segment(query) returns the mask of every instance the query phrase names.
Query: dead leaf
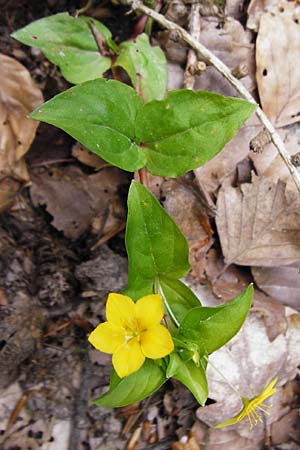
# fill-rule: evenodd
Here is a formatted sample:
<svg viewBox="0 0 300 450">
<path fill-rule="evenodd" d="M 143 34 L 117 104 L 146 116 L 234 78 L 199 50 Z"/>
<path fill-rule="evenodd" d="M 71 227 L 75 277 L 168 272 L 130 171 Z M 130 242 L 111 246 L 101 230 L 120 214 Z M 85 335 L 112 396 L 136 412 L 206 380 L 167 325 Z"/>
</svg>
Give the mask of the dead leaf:
<svg viewBox="0 0 300 450">
<path fill-rule="evenodd" d="M 214 17 L 210 17 L 201 19 L 201 43 L 214 53 L 218 57 L 239 77 L 250 92 L 256 89 L 254 48 L 251 42 L 252 38 L 251 32 L 245 31 L 240 22 L 230 17 L 221 20 Z M 236 91 L 228 81 L 212 66 L 208 66 L 204 73 L 196 77 L 195 90 L 207 90 L 216 92 L 223 95 L 227 95 L 236 96 Z"/>
<path fill-rule="evenodd" d="M 225 302 L 230 300 L 237 295 L 248 286 L 251 281 L 251 278 L 245 269 L 232 264 L 230 267 L 225 267 L 223 258 L 219 252 L 214 248 L 211 248 L 207 254 L 203 271 L 205 272 L 206 281 L 210 286 L 215 296 Z"/>
<path fill-rule="evenodd" d="M 277 422 L 272 425 L 272 444 L 280 444 L 291 440 L 300 444 L 300 417 L 298 409 L 294 409 L 290 411 L 290 412 Z"/>
<path fill-rule="evenodd" d="M 252 267 L 252 273 L 255 281 L 259 288 L 278 301 L 293 308 L 298 309 L 300 308 L 300 266 L 289 266 L 287 267 Z"/>
<path fill-rule="evenodd" d="M 269 340 L 272 342 L 277 336 L 286 331 L 287 327 L 287 321 L 285 315 L 285 307 L 272 298 L 267 296 L 262 292 L 255 288 L 254 294 L 252 310 L 257 312 L 263 320 Z"/>
<path fill-rule="evenodd" d="M 232 182 L 235 176 L 237 164 L 249 156 L 249 141 L 258 134 L 262 127 L 256 116 L 252 116 L 241 129 L 228 144 L 227 143 L 221 152 L 203 166 L 194 170 L 195 175 L 202 188 L 206 190 L 209 194 L 214 194 L 226 178 L 230 177 L 230 182 Z"/>
<path fill-rule="evenodd" d="M 286 307 L 287 328 L 284 334 L 280 334 L 273 342 L 269 340 L 264 322 L 259 313 L 254 311 L 250 313 L 240 332 L 226 346 L 212 354 L 210 358 L 212 365 L 208 364 L 209 397 L 217 402 L 197 410 L 197 417 L 212 427 L 238 413 L 242 406 L 240 398 L 213 367 L 217 367 L 225 377 L 239 392 L 242 396 L 251 398 L 259 394 L 268 383 L 276 377 L 280 378 L 277 384 L 277 393 L 272 396 L 272 406 L 269 416 L 265 416 L 265 422 L 258 423 L 254 432 L 249 429 L 249 421 L 245 420 L 229 428 L 229 431 L 233 429 L 245 438 L 259 440 L 263 439 L 265 434 L 265 426 L 276 422 L 290 411 L 291 398 L 287 402 L 286 391 L 282 387 L 290 380 L 294 380 L 300 360 L 300 348 L 298 344 L 300 337 L 300 314 L 290 314 Z"/>
<path fill-rule="evenodd" d="M 267 11 L 271 9 L 278 4 L 278 0 L 251 0 L 248 9 L 247 14 L 248 12 L 247 28 L 257 32 L 259 28 L 260 19 L 263 14 Z"/>
<path fill-rule="evenodd" d="M 98 229 L 94 230 L 99 234 L 107 232 L 106 223 L 111 227 L 118 224 L 125 219 L 125 210 L 118 194 L 118 186 L 127 183 L 127 175 L 118 169 L 111 167 L 105 168 L 96 174 L 90 175 L 85 175 L 78 167 L 70 166 L 62 169 L 56 168 L 48 169 L 40 169 L 32 171 L 32 178 L 31 197 L 35 206 L 40 205 L 46 205 L 46 209 L 53 217 L 52 225 L 60 231 L 62 231 L 66 237 L 76 239 L 93 224 Z"/>
<path fill-rule="evenodd" d="M 299 80 L 298 75 L 300 71 L 300 55 L 299 51 L 300 33 L 299 20 L 300 22 L 300 6 L 295 2 L 281 2 L 269 12 L 262 15 L 256 45 L 256 57 L 257 71 L 256 75 L 259 93 L 263 109 L 270 120 L 278 127 L 294 123 L 300 121 L 300 101 Z"/>
<path fill-rule="evenodd" d="M 276 184 L 271 183 L 267 179 L 254 176 L 252 184 L 246 183 L 237 188 L 226 186 L 221 189 L 218 197 L 216 223 L 226 264 L 233 264 L 268 267 L 280 265 L 289 265 L 300 261 L 300 226 L 299 197 L 286 190 L 284 183 L 280 181 Z"/>
<path fill-rule="evenodd" d="M 29 181 L 29 176 L 24 159 L 24 156 L 28 150 L 35 136 L 36 130 L 38 123 L 27 118 L 27 115 L 36 107 L 43 102 L 42 92 L 34 84 L 27 69 L 17 61 L 5 55 L 0 54 L 0 77 L 1 81 L 0 94 L 0 181 L 2 189 L 0 201 L 0 211 L 6 209 L 12 202 L 12 200 L 20 187 Z"/>
<path fill-rule="evenodd" d="M 276 148 L 272 144 L 268 144 L 264 149 L 263 153 L 250 153 L 250 157 L 254 164 L 258 175 L 263 176 L 276 183 L 279 179 L 283 181 L 287 184 L 287 189 L 296 192 L 298 195 L 298 191 L 293 179 L 286 165 L 283 161 Z M 300 151 L 300 129 L 299 124 L 295 124 L 286 128 L 276 129 L 284 143 L 286 149 L 291 156 L 294 155 Z"/>
<path fill-rule="evenodd" d="M 76 158 L 82 163 L 90 167 L 97 169 L 98 169 L 109 164 L 104 161 L 104 160 L 94 153 L 93 153 L 81 144 L 81 143 L 78 142 L 73 146 L 72 151 L 72 155 Z"/>
</svg>

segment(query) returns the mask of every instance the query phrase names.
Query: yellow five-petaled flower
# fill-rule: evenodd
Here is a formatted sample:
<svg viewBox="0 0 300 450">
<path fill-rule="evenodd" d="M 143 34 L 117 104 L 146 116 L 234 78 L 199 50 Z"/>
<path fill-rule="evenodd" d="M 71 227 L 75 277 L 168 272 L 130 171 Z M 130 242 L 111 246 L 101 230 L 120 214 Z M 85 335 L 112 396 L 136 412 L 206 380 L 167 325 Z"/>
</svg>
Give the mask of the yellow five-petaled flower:
<svg viewBox="0 0 300 450">
<path fill-rule="evenodd" d="M 173 341 L 170 333 L 167 328 L 160 323 L 164 314 L 162 298 L 160 295 L 152 295 L 144 296 L 135 303 L 130 297 L 115 293 L 109 294 L 106 306 L 106 317 L 107 321 L 97 326 L 89 336 L 89 341 L 96 349 L 106 353 L 112 354 L 112 364 L 118 376 L 122 378 L 138 370 L 143 365 L 145 358 L 156 359 L 161 358 L 169 354 L 173 351 L 174 347 Z"/>
<path fill-rule="evenodd" d="M 217 425 L 215 428 L 221 428 L 235 424 L 243 420 L 247 415 L 250 425 L 250 429 L 251 429 L 260 422 L 262 422 L 262 418 L 258 412 L 265 413 L 263 414 L 270 415 L 268 410 L 271 406 L 264 403 L 264 401 L 278 391 L 274 387 L 277 381 L 277 377 L 275 379 L 271 381 L 261 393 L 255 397 L 250 399 L 248 398 L 242 397 L 243 407 L 239 414 L 228 420 Z M 257 413 L 256 408 L 258 411 Z"/>
</svg>

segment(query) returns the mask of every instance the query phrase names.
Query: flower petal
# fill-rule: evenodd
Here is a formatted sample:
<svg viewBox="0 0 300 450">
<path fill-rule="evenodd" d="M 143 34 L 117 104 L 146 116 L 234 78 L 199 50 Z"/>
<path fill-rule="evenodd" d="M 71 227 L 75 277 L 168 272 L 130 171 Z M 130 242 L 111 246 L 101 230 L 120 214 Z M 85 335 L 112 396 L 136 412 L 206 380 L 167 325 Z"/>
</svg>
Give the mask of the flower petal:
<svg viewBox="0 0 300 450">
<path fill-rule="evenodd" d="M 104 322 L 96 327 L 89 336 L 88 339 L 89 341 L 96 349 L 106 353 L 114 353 L 114 351 L 124 343 L 125 339 L 124 330 L 123 332 L 122 328 L 108 322 Z"/>
<path fill-rule="evenodd" d="M 170 332 L 162 325 L 160 324 L 155 327 L 141 333 L 140 340 L 141 338 L 141 348 L 143 353 L 147 358 L 156 359 L 163 357 L 171 353 L 174 348 L 174 344 Z"/>
<path fill-rule="evenodd" d="M 133 373 L 139 369 L 143 364 L 145 360 L 145 356 L 143 355 L 138 339 L 134 338 L 125 343 L 120 347 L 119 347 L 113 355 L 112 359 L 112 363 L 115 370 L 119 377 L 122 378 Z"/>
<path fill-rule="evenodd" d="M 127 296 L 115 293 L 109 294 L 106 306 L 106 315 L 107 321 L 121 327 L 126 327 L 131 322 L 135 319 L 135 304 L 131 298 Z"/>
<path fill-rule="evenodd" d="M 154 327 L 159 324 L 163 317 L 164 313 L 162 297 L 157 294 L 148 295 L 143 297 L 136 302 L 136 315 L 140 331 L 147 330 Z"/>
</svg>

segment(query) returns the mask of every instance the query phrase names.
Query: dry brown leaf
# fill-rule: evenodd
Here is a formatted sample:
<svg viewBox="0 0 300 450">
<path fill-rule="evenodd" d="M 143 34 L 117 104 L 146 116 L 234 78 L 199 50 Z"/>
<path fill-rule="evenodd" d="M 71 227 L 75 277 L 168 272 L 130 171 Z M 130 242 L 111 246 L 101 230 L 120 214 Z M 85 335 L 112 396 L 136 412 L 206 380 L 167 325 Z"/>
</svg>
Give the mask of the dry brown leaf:
<svg viewBox="0 0 300 450">
<path fill-rule="evenodd" d="M 269 425 L 277 421 L 291 410 L 291 398 L 287 398 L 287 391 L 282 387 L 290 380 L 294 380 L 300 360 L 300 348 L 298 344 L 300 337 L 300 314 L 287 315 L 292 311 L 286 308 L 287 329 L 271 343 L 268 337 L 265 324 L 258 311 L 251 312 L 241 330 L 227 345 L 210 356 L 211 361 L 240 393 L 244 397 L 251 398 L 259 394 L 272 379 L 278 376 L 277 392 L 272 398 L 272 407 L 270 411 L 270 416 L 265 416 L 265 422 L 259 422 L 254 432 L 249 429 L 249 422 L 245 420 L 229 428 L 229 431 L 233 429 L 245 438 L 259 440 L 264 439 L 265 425 Z M 235 415 L 242 407 L 240 398 L 209 363 L 207 372 L 209 384 L 209 397 L 217 402 L 197 410 L 197 417 L 208 425 L 213 426 Z M 219 430 L 221 434 L 224 430 Z"/>
<path fill-rule="evenodd" d="M 215 296 L 225 302 L 230 300 L 237 295 L 248 286 L 251 281 L 251 278 L 244 268 L 239 267 L 232 264 L 231 266 L 226 268 L 221 254 L 214 248 L 209 250 L 206 258 L 204 270 L 206 276 L 206 280 L 210 286 Z"/>
<path fill-rule="evenodd" d="M 77 238 L 92 225 L 95 229 L 95 232 L 102 234 L 108 231 L 106 225 L 110 228 L 124 220 L 125 214 L 124 206 L 120 200 L 117 190 L 120 184 L 126 184 L 127 180 L 127 175 L 118 169 L 112 167 L 108 167 L 93 175 L 86 175 L 79 168 L 72 166 L 61 169 L 57 168 L 36 170 L 31 173 L 32 180 L 31 195 L 32 200 L 35 206 L 40 205 L 46 205 L 46 209 L 53 217 L 52 225 L 64 233 L 65 236 L 71 238 Z"/>
<path fill-rule="evenodd" d="M 283 304 L 287 305 L 296 309 L 300 309 L 300 270 L 299 266 L 292 267 L 288 266 L 289 267 L 252 267 L 252 273 L 255 281 L 259 288 L 275 299 Z"/>
<path fill-rule="evenodd" d="M 214 53 L 218 57 L 239 77 L 250 92 L 256 89 L 254 48 L 251 42 L 252 36 L 251 32 L 245 31 L 240 22 L 230 17 L 225 18 L 222 22 L 214 17 L 209 17 L 201 19 L 201 43 Z M 225 95 L 236 96 L 236 91 L 228 81 L 212 66 L 208 66 L 204 73 L 196 77 L 195 90 L 207 90 L 216 92 Z"/>
<path fill-rule="evenodd" d="M 93 153 L 81 144 L 81 143 L 78 142 L 73 146 L 72 151 L 72 155 L 76 158 L 82 163 L 88 166 L 93 168 L 98 169 L 104 166 L 108 165 L 104 160 L 94 153 Z"/>
<path fill-rule="evenodd" d="M 252 30 L 256 32 L 258 31 L 260 19 L 263 14 L 263 13 L 267 11 L 273 7 L 278 4 L 278 0 L 251 0 L 249 5 L 248 8 L 248 13 L 247 28 Z"/>
<path fill-rule="evenodd" d="M 276 182 L 280 179 L 286 183 L 288 190 L 292 190 L 298 193 L 298 191 L 294 181 L 286 165 L 278 153 L 277 149 L 272 144 L 268 144 L 264 149 L 263 153 L 250 153 L 250 157 L 254 164 L 258 175 L 266 177 L 271 181 Z M 300 129 L 299 124 L 295 124 L 286 128 L 282 128 L 277 130 L 283 141 L 286 149 L 290 155 L 294 155 L 300 151 Z"/>
<path fill-rule="evenodd" d="M 277 336 L 286 331 L 287 327 L 287 323 L 285 315 L 285 307 L 272 298 L 267 296 L 262 292 L 256 289 L 254 290 L 253 305 L 252 310 L 257 312 L 263 320 L 269 340 L 272 342 Z"/>
<path fill-rule="evenodd" d="M 299 197 L 287 191 L 283 182 L 279 181 L 276 185 L 263 178 L 254 176 L 252 184 L 246 183 L 237 188 L 226 186 L 221 189 L 218 197 L 216 223 L 226 264 L 235 263 L 241 265 L 260 266 L 267 267 L 292 264 L 300 261 L 300 222 Z"/>
<path fill-rule="evenodd" d="M 300 121 L 300 94 L 299 83 L 300 61 L 299 43 L 300 41 L 300 6 L 295 2 L 281 2 L 278 6 L 274 7 L 271 11 L 266 13 L 261 17 L 259 31 L 256 44 L 256 57 L 257 71 L 256 75 L 259 93 L 263 109 L 270 120 L 278 127 L 294 123 Z"/>
<path fill-rule="evenodd" d="M 35 136 L 36 130 L 38 123 L 27 118 L 27 115 L 36 107 L 43 102 L 42 92 L 34 84 L 27 69 L 17 61 L 5 55 L 0 54 L 0 77 L 1 81 L 0 92 L 0 183 L 2 192 L 0 202 L 0 211 L 5 209 L 10 205 L 12 199 L 19 189 L 21 185 L 29 181 L 29 176 L 24 159 L 24 156 L 28 150 Z"/>
<path fill-rule="evenodd" d="M 203 166 L 194 170 L 196 177 L 202 187 L 210 194 L 214 194 L 226 178 L 230 176 L 230 181 L 234 180 L 237 164 L 249 155 L 249 143 L 251 139 L 257 135 L 262 128 L 261 125 L 256 116 L 252 116 L 241 129 L 237 135 L 227 144 L 221 152 Z"/>
</svg>

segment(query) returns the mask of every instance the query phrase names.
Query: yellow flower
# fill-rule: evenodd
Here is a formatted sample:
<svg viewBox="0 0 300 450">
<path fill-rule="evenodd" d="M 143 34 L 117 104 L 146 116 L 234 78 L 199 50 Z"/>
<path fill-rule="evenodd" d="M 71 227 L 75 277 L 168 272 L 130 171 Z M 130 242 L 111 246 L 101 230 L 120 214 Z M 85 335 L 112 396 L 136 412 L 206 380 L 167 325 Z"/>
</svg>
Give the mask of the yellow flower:
<svg viewBox="0 0 300 450">
<path fill-rule="evenodd" d="M 259 395 L 251 399 L 242 397 L 242 401 L 244 406 L 240 413 L 230 419 L 215 426 L 215 428 L 221 428 L 235 424 L 243 420 L 247 415 L 249 422 L 250 426 L 250 430 L 262 420 L 261 415 L 255 410 L 258 409 L 262 413 L 269 415 L 270 414 L 268 410 L 272 405 L 268 405 L 264 404 L 264 401 L 275 393 L 277 390 L 274 386 L 277 382 L 278 378 L 274 378 L 267 386 Z"/>
<path fill-rule="evenodd" d="M 118 376 L 122 378 L 140 369 L 146 358 L 155 359 L 161 358 L 171 353 L 174 348 L 173 340 L 168 330 L 160 323 L 164 314 L 162 298 L 160 295 L 152 295 L 144 296 L 135 303 L 130 297 L 120 294 L 113 293 L 109 294 L 106 306 L 106 315 L 107 321 L 97 326 L 90 335 L 88 340 L 96 349 L 106 353 L 112 354 L 112 364 Z"/>
</svg>

